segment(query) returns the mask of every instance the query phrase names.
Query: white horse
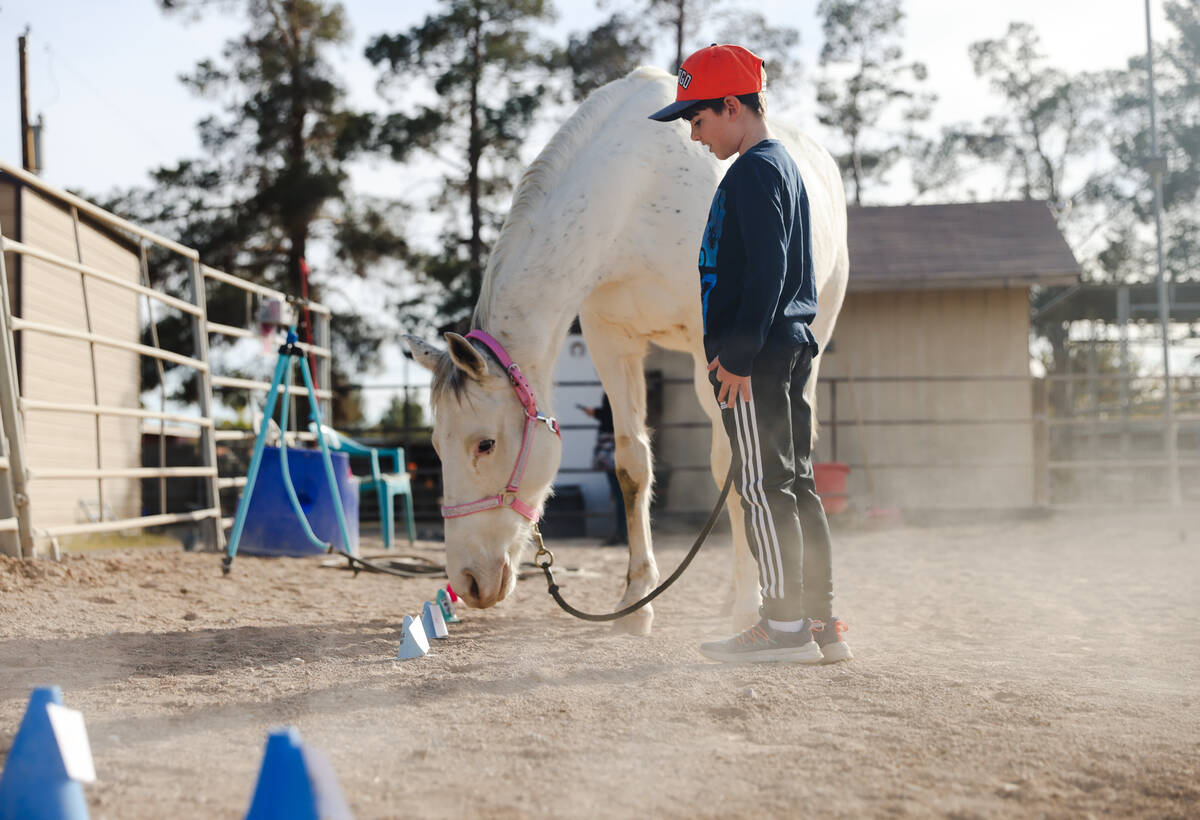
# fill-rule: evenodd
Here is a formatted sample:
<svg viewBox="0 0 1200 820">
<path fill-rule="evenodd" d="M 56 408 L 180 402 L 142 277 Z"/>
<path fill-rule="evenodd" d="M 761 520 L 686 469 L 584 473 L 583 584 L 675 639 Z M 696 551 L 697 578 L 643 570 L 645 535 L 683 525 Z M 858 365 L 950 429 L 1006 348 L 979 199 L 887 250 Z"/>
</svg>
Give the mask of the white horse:
<svg viewBox="0 0 1200 820">
<path fill-rule="evenodd" d="M 558 131 L 522 177 L 510 211 L 488 262 L 473 325 L 496 338 L 524 373 L 544 414 L 553 415 L 552 369 L 573 320 L 578 315 L 595 366 L 612 405 L 616 444 L 615 458 L 628 519 L 629 563 L 622 608 L 655 588 L 660 578 L 652 550 L 649 509 L 652 485 L 652 455 L 645 422 L 646 398 L 643 364 L 648 342 L 693 355 L 696 394 L 713 423 L 711 465 L 715 480 L 723 483 L 731 457 L 705 362 L 697 255 L 711 198 L 727 166 L 691 139 L 684 121 L 662 124 L 647 116 L 674 99 L 675 77 L 659 69 L 642 67 L 594 92 Z M 406 338 L 417 361 L 433 372 L 434 445 L 442 461 L 445 504 L 464 504 L 502 491 L 524 446 L 525 415 L 509 380 L 491 352 L 457 334 L 447 333 L 448 353 L 410 335 Z M 848 270 L 845 198 L 838 168 L 828 152 L 793 128 L 772 120 L 769 125 L 799 166 L 810 200 L 812 243 L 819 307 L 813 330 L 823 350 L 829 339 L 845 293 Z M 532 523 L 513 509 L 504 506 L 445 520 L 447 571 L 454 587 L 472 607 L 490 607 L 512 592 L 522 551 L 531 541 Z M 732 492 L 728 504 L 734 541 L 734 628 L 756 623 L 761 600 L 756 565 L 746 542 L 741 503 Z M 561 441 L 547 424 L 532 428 L 526 469 L 517 496 L 528 506 L 542 510 L 561 460 Z M 617 623 L 628 631 L 647 635 L 654 615 L 650 605 Z M 814 409 L 818 356 L 805 394 Z"/>
</svg>

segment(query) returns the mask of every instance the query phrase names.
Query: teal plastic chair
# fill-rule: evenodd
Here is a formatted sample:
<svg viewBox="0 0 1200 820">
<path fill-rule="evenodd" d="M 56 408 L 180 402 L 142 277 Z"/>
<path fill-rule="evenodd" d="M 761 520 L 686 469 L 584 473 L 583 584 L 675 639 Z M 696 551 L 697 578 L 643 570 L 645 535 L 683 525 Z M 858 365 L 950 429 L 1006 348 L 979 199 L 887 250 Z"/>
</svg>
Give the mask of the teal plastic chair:
<svg viewBox="0 0 1200 820">
<path fill-rule="evenodd" d="M 369 447 L 322 424 L 322 432 L 327 446 L 333 451 L 370 458 L 370 476 L 356 476 L 361 494 L 375 493 L 380 511 L 383 545 L 390 550 L 394 545 L 395 522 L 394 517 L 394 499 L 398 496 L 403 498 L 405 506 L 405 522 L 410 546 L 415 542 L 415 526 L 410 479 L 407 472 L 403 448 L 379 448 Z M 381 462 L 385 459 L 392 459 L 394 472 L 386 473 L 381 470 Z M 315 432 L 315 425 L 310 423 L 310 431 Z"/>
</svg>

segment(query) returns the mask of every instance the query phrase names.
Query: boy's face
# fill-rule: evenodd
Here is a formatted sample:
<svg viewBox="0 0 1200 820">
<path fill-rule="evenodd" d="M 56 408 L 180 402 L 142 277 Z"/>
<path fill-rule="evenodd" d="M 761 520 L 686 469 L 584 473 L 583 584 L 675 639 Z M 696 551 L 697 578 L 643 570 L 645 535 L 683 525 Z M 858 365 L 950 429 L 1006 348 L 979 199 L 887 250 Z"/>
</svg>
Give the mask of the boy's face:
<svg viewBox="0 0 1200 820">
<path fill-rule="evenodd" d="M 719 113 L 708 109 L 702 109 L 692 114 L 689 120 L 691 128 L 691 139 L 700 143 L 710 150 L 718 159 L 724 160 L 736 153 L 743 137 L 742 130 L 739 126 L 740 117 L 736 116 L 741 111 L 735 110 L 741 106 L 731 106 L 736 109 L 731 112 L 729 102 L 730 98 L 726 98 L 726 106 Z"/>
</svg>

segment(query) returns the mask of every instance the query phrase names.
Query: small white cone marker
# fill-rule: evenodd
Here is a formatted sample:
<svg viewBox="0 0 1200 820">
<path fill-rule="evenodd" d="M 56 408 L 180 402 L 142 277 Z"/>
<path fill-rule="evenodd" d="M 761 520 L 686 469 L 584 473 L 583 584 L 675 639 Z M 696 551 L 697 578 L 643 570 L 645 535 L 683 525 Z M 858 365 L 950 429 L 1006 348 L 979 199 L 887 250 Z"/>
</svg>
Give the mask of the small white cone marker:
<svg viewBox="0 0 1200 820">
<path fill-rule="evenodd" d="M 402 627 L 403 641 L 399 649 L 397 658 L 402 660 L 421 657 L 427 654 L 429 650 L 429 642 L 420 620 L 414 618 L 410 615 L 406 615 Z"/>
<path fill-rule="evenodd" d="M 428 600 L 424 605 L 422 616 L 422 625 L 427 636 L 436 639 L 444 639 L 448 637 L 448 632 L 441 608 Z"/>
</svg>

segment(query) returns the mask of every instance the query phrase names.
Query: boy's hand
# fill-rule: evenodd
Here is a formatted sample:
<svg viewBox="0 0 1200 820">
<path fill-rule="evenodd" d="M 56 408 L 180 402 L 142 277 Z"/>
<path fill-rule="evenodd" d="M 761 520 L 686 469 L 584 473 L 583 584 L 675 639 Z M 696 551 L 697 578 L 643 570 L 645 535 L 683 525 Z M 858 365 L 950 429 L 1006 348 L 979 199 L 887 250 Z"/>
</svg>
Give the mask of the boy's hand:
<svg viewBox="0 0 1200 820">
<path fill-rule="evenodd" d="M 718 396 L 718 402 L 723 408 L 732 405 L 731 399 L 735 401 L 739 394 L 745 402 L 751 402 L 751 380 L 749 376 L 740 376 L 727 371 L 720 364 L 718 357 L 708 364 L 708 371 L 716 370 L 716 377 L 720 385 Z"/>
</svg>

